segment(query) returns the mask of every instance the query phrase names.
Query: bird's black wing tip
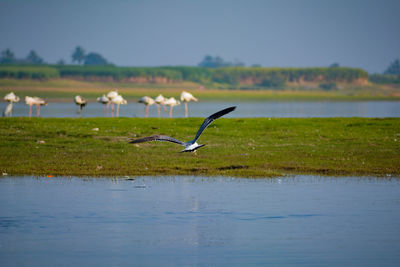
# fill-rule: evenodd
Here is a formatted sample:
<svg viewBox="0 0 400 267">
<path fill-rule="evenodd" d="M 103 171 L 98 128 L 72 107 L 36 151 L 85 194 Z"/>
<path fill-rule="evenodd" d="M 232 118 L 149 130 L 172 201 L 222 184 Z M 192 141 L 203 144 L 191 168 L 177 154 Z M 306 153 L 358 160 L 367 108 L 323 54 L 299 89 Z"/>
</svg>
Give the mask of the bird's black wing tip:
<svg viewBox="0 0 400 267">
<path fill-rule="evenodd" d="M 231 112 L 235 110 L 237 106 L 231 106 L 233 107 L 229 107 L 218 112 L 217 114 L 222 114 L 224 115 Z"/>
</svg>

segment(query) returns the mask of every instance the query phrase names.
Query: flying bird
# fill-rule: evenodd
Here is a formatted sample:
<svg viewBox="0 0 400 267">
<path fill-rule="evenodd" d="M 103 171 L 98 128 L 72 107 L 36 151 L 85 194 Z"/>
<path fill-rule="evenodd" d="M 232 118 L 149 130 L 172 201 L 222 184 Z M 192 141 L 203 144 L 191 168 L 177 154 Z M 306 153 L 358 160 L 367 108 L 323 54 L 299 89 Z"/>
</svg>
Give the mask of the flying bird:
<svg viewBox="0 0 400 267">
<path fill-rule="evenodd" d="M 184 91 L 182 91 L 180 98 L 180 100 L 184 102 L 185 108 L 185 117 L 188 117 L 188 102 L 193 101 L 198 102 L 198 99 L 194 97 L 191 93 Z"/>
<path fill-rule="evenodd" d="M 235 110 L 236 106 L 234 106 L 222 110 L 218 112 L 213 114 L 206 118 L 200 127 L 194 139 L 190 141 L 186 142 L 183 142 L 174 138 L 164 135 L 155 135 L 138 139 L 136 139 L 129 142 L 132 143 L 139 143 L 151 141 L 166 141 L 174 143 L 181 145 L 185 147 L 181 152 L 194 152 L 199 148 L 205 146 L 205 144 L 198 145 L 197 141 L 198 139 L 204 130 L 215 120 L 222 116 Z"/>
</svg>

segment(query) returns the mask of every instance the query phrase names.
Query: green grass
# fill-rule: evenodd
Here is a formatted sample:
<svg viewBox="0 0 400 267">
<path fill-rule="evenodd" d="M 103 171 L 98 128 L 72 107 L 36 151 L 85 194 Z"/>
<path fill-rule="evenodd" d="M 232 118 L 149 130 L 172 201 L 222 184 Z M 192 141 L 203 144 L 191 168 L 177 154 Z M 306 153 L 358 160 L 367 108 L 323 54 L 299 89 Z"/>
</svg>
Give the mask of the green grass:
<svg viewBox="0 0 400 267">
<path fill-rule="evenodd" d="M 0 123 L 0 171 L 13 175 L 59 175 L 94 176 L 155 175 L 222 175 L 248 177 L 268 177 L 289 174 L 366 175 L 400 175 L 400 118 L 379 119 L 367 118 L 353 118 L 271 119 L 266 118 L 244 119 L 232 119 L 222 118 L 216 121 L 203 133 L 198 142 L 207 145 L 198 151 L 197 155 L 190 153 L 177 153 L 183 148 L 175 144 L 163 142 L 153 142 L 133 145 L 128 143 L 130 139 L 155 134 L 166 134 L 185 141 L 192 139 L 203 118 L 176 119 L 138 118 L 49 119 L 39 118 L 1 118 Z M 98 132 L 92 129 L 99 128 Z"/>
</svg>

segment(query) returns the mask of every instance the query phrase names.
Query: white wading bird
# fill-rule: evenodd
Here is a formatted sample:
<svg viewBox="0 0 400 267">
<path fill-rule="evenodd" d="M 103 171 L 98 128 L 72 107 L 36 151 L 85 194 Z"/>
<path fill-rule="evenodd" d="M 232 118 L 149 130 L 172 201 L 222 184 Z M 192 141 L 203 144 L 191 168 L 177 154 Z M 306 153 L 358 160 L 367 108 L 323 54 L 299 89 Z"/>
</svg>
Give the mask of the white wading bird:
<svg viewBox="0 0 400 267">
<path fill-rule="evenodd" d="M 172 117 L 172 115 L 173 107 L 180 104 L 180 101 L 178 101 L 173 97 L 166 99 L 164 103 L 166 105 L 170 106 L 169 117 L 173 118 Z"/>
<path fill-rule="evenodd" d="M 48 103 L 42 99 L 38 97 L 32 97 L 26 96 L 25 99 L 26 104 L 29 105 L 29 117 L 31 117 L 32 113 L 32 105 L 36 105 L 37 116 L 40 117 L 40 106 L 45 105 L 49 104 Z"/>
<path fill-rule="evenodd" d="M 145 117 L 148 117 L 149 111 L 149 106 L 155 104 L 155 102 L 151 97 L 145 96 L 143 97 L 137 102 L 145 104 Z"/>
<path fill-rule="evenodd" d="M 205 144 L 200 145 L 196 142 L 202 133 L 207 127 L 209 125 L 215 120 L 224 115 L 235 110 L 236 106 L 232 107 L 230 107 L 213 114 L 205 119 L 201 126 L 200 127 L 194 139 L 188 142 L 183 142 L 181 141 L 165 135 L 156 135 L 142 138 L 130 141 L 130 143 L 140 143 L 150 141 L 166 141 L 174 143 L 181 145 L 185 147 L 181 152 L 194 152 L 199 148 L 203 146 L 205 146 Z"/>
<path fill-rule="evenodd" d="M 12 116 L 13 102 L 9 102 L 9 103 L 3 113 L 3 117 L 8 117 Z"/>
<path fill-rule="evenodd" d="M 8 106 L 6 108 L 3 113 L 3 117 L 7 117 L 12 116 L 13 103 L 19 102 L 20 98 L 17 96 L 12 92 L 9 92 L 4 98 L 5 101 L 9 102 Z"/>
<path fill-rule="evenodd" d="M 17 96 L 12 92 L 11 92 L 9 93 L 8 94 L 4 96 L 4 100 L 8 102 L 17 102 L 21 99 Z"/>
<path fill-rule="evenodd" d="M 97 102 L 101 103 L 103 107 L 103 112 L 105 116 L 106 114 L 106 105 L 108 106 L 110 102 L 110 100 L 107 96 L 103 94 L 102 96 L 97 98 Z"/>
<path fill-rule="evenodd" d="M 164 111 L 168 111 L 167 110 L 165 106 L 165 99 L 161 94 L 159 95 L 155 98 L 155 102 L 157 106 L 158 115 L 159 117 L 161 113 L 160 110 L 160 105 L 162 105 L 164 109 Z"/>
<path fill-rule="evenodd" d="M 109 98 L 110 100 L 110 101 L 107 105 L 107 111 L 109 110 L 109 106 L 111 103 L 111 109 L 113 114 L 114 110 L 114 102 L 113 104 L 111 100 L 113 99 L 113 98 L 118 96 L 119 95 L 117 90 L 113 91 L 111 91 L 107 94 L 107 98 Z"/>
<path fill-rule="evenodd" d="M 76 113 L 80 114 L 84 106 L 85 107 L 87 104 L 87 100 L 86 100 L 80 96 L 78 95 L 74 97 L 74 100 L 75 104 L 79 106 L 78 112 Z"/>
<path fill-rule="evenodd" d="M 116 117 L 119 117 L 119 106 L 122 104 L 123 105 L 127 104 L 127 101 L 120 95 L 119 95 L 115 97 L 111 100 L 112 103 L 117 105 Z M 114 116 L 113 110 L 112 112 L 112 116 Z"/>
<path fill-rule="evenodd" d="M 198 99 L 196 98 L 191 94 L 185 91 L 184 90 L 181 94 L 180 99 L 183 103 L 184 101 L 185 107 L 185 117 L 188 117 L 188 102 L 193 101 L 198 102 Z"/>
</svg>

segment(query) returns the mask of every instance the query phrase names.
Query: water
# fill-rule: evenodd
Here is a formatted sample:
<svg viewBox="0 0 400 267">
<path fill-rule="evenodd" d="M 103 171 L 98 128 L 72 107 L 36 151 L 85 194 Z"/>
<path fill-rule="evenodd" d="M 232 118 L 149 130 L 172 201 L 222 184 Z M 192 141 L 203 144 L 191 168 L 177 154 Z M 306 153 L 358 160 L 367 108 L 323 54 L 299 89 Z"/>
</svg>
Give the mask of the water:
<svg viewBox="0 0 400 267">
<path fill-rule="evenodd" d="M 230 106 L 239 106 L 233 113 L 227 115 L 227 117 L 400 117 L 400 101 L 365 101 L 343 102 L 313 101 L 269 101 L 265 102 L 207 102 L 189 103 L 189 115 L 195 117 L 207 117 L 212 113 Z M 69 103 L 62 103 L 54 102 L 41 108 L 41 117 L 78 117 L 77 111 L 77 107 L 72 101 Z M 128 105 L 120 106 L 120 116 L 127 117 L 144 117 L 144 105 L 137 103 L 129 102 Z M 105 116 L 101 104 L 97 103 L 90 103 L 83 109 L 82 117 L 97 117 Z M 14 105 L 13 116 L 28 116 L 29 108 L 22 101 Z M 184 104 L 174 108 L 173 113 L 174 117 L 184 117 Z M 154 105 L 150 107 L 150 117 L 158 117 L 156 106 Z M 7 103 L 1 101 L 0 110 L 3 111 L 6 107 Z M 162 117 L 168 117 L 168 113 L 162 110 Z M 33 114 L 37 114 L 34 108 Z"/>
<path fill-rule="evenodd" d="M 301 265 L 372 266 L 400 266 L 400 179 L 298 176 L 293 177 L 255 180 L 249 179 L 184 177 L 144 177 L 133 180 L 93 178 L 47 178 L 17 177 L 0 179 L 0 266 L 89 266 L 174 266 L 178 265 L 193 266 Z"/>
</svg>

